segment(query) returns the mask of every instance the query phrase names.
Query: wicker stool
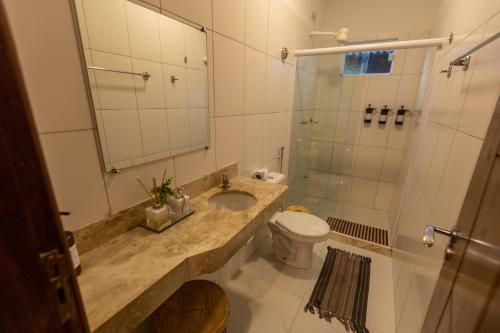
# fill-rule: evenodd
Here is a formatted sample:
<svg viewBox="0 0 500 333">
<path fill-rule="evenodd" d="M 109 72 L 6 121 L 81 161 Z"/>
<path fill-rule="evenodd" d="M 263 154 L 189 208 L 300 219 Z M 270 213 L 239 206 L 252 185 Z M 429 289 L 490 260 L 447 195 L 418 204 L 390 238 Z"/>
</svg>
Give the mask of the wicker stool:
<svg viewBox="0 0 500 333">
<path fill-rule="evenodd" d="M 202 280 L 193 280 L 187 282 L 156 310 L 154 314 L 154 327 L 156 333 L 221 333 L 225 331 L 229 316 L 229 302 L 223 289 L 213 282 Z"/>
</svg>

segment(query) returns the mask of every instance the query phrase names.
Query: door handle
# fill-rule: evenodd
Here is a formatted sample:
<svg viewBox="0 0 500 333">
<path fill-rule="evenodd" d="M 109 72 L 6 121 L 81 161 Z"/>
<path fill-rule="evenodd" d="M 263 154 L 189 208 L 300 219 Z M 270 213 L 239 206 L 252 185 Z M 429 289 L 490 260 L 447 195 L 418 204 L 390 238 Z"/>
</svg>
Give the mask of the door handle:
<svg viewBox="0 0 500 333">
<path fill-rule="evenodd" d="M 465 239 L 469 239 L 462 234 L 461 234 L 455 225 L 451 230 L 447 230 L 433 225 L 427 225 L 424 229 L 424 233 L 422 239 L 424 246 L 429 248 L 433 246 L 435 241 L 435 232 L 446 236 L 450 238 L 445 250 L 445 259 L 448 260 L 453 256 L 454 252 L 453 245 L 458 238 Z"/>
<path fill-rule="evenodd" d="M 434 244 L 435 238 L 435 234 L 436 232 L 443 235 L 450 237 L 452 239 L 458 236 L 456 230 L 450 230 L 442 229 L 442 228 L 431 225 L 427 225 L 424 229 L 424 234 L 422 238 L 423 244 L 426 247 L 432 247 Z"/>
</svg>

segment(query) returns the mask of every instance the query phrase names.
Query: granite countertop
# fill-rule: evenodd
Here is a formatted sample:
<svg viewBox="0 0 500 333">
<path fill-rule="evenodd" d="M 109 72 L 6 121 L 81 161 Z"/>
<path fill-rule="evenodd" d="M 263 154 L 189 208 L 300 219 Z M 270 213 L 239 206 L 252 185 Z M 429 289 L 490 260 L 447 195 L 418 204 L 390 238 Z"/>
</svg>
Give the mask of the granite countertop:
<svg viewBox="0 0 500 333">
<path fill-rule="evenodd" d="M 192 207 L 196 210 L 194 214 L 159 234 L 141 227 L 136 228 L 86 253 L 81 256 L 82 272 L 78 280 L 91 332 L 129 332 L 148 316 L 185 282 L 200 275 L 218 270 L 254 234 L 258 227 L 266 222 L 283 204 L 287 186 L 267 183 L 239 176 L 231 179 L 232 185 L 231 190 L 247 191 L 257 198 L 256 204 L 247 210 L 235 212 L 216 210 L 208 205 L 208 198 L 214 194 L 223 191 L 220 187 L 215 187 L 192 199 Z"/>
</svg>

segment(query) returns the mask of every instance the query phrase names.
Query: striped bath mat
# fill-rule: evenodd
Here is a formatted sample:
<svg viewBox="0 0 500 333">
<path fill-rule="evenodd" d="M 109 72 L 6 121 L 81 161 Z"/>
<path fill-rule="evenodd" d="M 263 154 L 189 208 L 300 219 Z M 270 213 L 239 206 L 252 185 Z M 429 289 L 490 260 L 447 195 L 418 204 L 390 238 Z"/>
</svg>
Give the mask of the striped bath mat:
<svg viewBox="0 0 500 333">
<path fill-rule="evenodd" d="M 309 300 L 304 310 L 305 312 L 318 313 L 319 317 L 330 321 L 335 318 L 345 325 L 346 330 L 358 333 L 369 333 L 368 329 L 365 327 L 366 321 L 367 307 L 370 277 L 370 268 L 371 258 L 329 247 L 328 247 L 328 252 L 324 264 Z"/>
<path fill-rule="evenodd" d="M 388 234 L 387 230 L 373 227 L 337 218 L 328 217 L 327 222 L 330 226 L 330 230 L 347 235 L 382 245 L 388 246 Z"/>
</svg>

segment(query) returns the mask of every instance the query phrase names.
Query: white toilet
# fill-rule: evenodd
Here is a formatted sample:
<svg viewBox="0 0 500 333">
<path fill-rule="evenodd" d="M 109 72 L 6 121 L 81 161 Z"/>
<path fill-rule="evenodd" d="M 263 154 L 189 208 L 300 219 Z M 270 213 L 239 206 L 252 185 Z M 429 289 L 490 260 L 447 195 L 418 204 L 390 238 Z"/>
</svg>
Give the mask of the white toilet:
<svg viewBox="0 0 500 333">
<path fill-rule="evenodd" d="M 320 218 L 308 213 L 286 211 L 275 214 L 268 224 L 272 234 L 274 254 L 278 260 L 293 267 L 306 269 L 312 267 L 312 254 L 314 244 L 326 240 L 330 231 L 329 225 L 325 221 Z"/>
<path fill-rule="evenodd" d="M 268 224 L 270 230 L 272 234 L 274 254 L 277 259 L 282 262 L 293 267 L 306 269 L 312 267 L 312 253 L 314 244 L 323 241 L 327 239 L 330 231 L 330 227 L 325 221 L 318 217 L 311 214 L 298 212 L 285 211 L 276 213 L 271 219 Z M 279 173 L 271 172 L 262 180 L 273 183 L 285 184 L 285 176 Z"/>
</svg>

